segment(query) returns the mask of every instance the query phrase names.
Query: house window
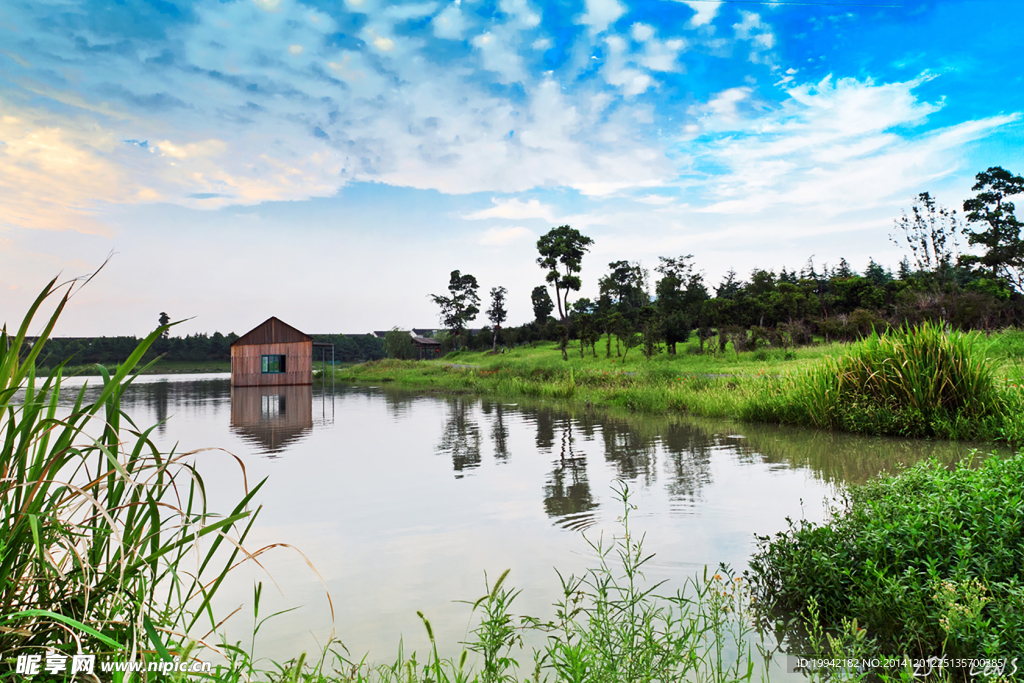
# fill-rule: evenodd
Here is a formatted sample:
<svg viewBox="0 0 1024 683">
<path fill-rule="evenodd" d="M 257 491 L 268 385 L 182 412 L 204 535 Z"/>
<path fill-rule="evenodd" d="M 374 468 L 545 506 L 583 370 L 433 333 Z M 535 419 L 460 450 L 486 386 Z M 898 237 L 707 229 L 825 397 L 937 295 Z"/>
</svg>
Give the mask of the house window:
<svg viewBox="0 0 1024 683">
<path fill-rule="evenodd" d="M 271 373 L 282 373 L 286 372 L 286 355 L 262 355 L 262 373 L 266 374 Z"/>
</svg>

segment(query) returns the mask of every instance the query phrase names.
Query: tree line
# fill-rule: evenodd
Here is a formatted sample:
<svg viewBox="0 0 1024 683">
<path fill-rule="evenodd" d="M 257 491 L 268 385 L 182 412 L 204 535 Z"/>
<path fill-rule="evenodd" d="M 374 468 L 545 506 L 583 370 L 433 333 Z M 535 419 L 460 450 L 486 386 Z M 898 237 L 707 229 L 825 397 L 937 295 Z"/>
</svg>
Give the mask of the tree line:
<svg viewBox="0 0 1024 683">
<path fill-rule="evenodd" d="M 543 340 L 558 341 L 564 359 L 570 344 L 597 356 L 596 344 L 604 338 L 606 355 L 624 355 L 637 346 L 648 357 L 665 349 L 669 354 L 696 335 L 696 352 L 724 351 L 730 343 L 737 352 L 762 346 L 787 347 L 810 343 L 815 336 L 828 340 L 854 340 L 889 326 L 940 320 L 958 329 L 989 329 L 1020 325 L 1024 316 L 1024 247 L 1012 197 L 1024 192 L 1024 178 L 996 166 L 976 175 L 973 197 L 963 202 L 963 214 L 938 204 L 927 191 L 916 196 L 910 209 L 895 220 L 890 239 L 908 251 L 895 272 L 871 260 L 862 272 L 855 271 L 843 257 L 838 263 L 816 265 L 812 257 L 797 271 L 754 269 L 745 279 L 731 269 L 718 284 L 708 284 L 692 254 L 659 257 L 654 276 L 638 262 L 613 261 L 599 278 L 597 299 L 569 297 L 581 289 L 582 260 L 594 241 L 566 224 L 552 229 L 537 241 L 537 264 L 545 273 L 545 285 L 537 285 L 530 294 L 534 320 L 517 327 L 503 328 L 506 288 L 493 288 L 487 317 L 491 324 L 473 335 L 466 329 L 479 313 L 479 285 L 474 276 L 453 270 L 447 295 L 428 295 L 441 309 L 440 323 L 451 330 L 447 347 L 479 349 Z M 980 253 L 961 252 L 962 241 Z"/>
<path fill-rule="evenodd" d="M 37 359 L 37 365 L 41 367 L 53 367 L 65 361 L 72 365 L 100 364 L 114 364 L 124 362 L 141 340 L 133 335 L 112 337 L 50 338 Z M 166 336 L 156 339 L 143 358 L 144 364 L 157 358 L 168 361 L 188 361 L 197 362 L 230 360 L 230 345 L 239 337 L 234 332 L 226 335 L 216 331 L 212 336 L 202 333 L 180 337 Z M 384 358 L 383 341 L 371 335 L 332 335 L 312 335 L 315 342 L 333 343 L 335 347 L 335 360 L 342 362 L 360 362 Z M 321 352 L 317 350 L 314 357 L 319 361 Z M 167 315 L 162 312 L 161 321 Z"/>
</svg>

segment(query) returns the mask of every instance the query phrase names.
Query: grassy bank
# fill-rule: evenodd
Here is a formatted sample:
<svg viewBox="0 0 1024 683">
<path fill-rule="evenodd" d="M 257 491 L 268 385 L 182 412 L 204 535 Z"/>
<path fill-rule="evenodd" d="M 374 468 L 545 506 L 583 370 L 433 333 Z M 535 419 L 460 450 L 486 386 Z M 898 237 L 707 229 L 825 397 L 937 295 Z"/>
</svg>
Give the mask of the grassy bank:
<svg viewBox="0 0 1024 683">
<path fill-rule="evenodd" d="M 599 355 L 574 353 L 564 362 L 556 346 L 519 347 L 504 354 L 453 353 L 441 361 L 420 362 L 388 360 L 358 365 L 337 373 L 339 380 L 375 383 L 388 383 L 449 392 L 472 392 L 507 397 L 524 396 L 657 414 L 688 412 L 696 415 L 793 424 L 870 434 L 1018 442 L 1024 437 L 1021 355 L 1024 343 L 1021 333 L 1012 330 L 987 337 L 946 331 L 927 325 L 848 345 L 828 344 L 789 350 L 763 349 L 751 352 L 696 353 L 693 343 L 676 355 L 659 354 L 649 360 L 634 352 L 624 357 L 606 357 L 604 344 L 597 344 Z M 878 372 L 885 368 L 900 368 L 888 374 Z"/>
</svg>

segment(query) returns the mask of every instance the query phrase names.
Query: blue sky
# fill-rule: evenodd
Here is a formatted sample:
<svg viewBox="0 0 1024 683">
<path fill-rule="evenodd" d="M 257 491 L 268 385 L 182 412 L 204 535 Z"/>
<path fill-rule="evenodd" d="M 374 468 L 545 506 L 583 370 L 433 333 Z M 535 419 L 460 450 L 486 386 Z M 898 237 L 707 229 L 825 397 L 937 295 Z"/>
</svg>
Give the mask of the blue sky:
<svg viewBox="0 0 1024 683">
<path fill-rule="evenodd" d="M 483 288 L 508 287 L 512 324 L 530 319 L 529 293 L 544 277 L 534 262 L 536 239 L 554 225 L 569 224 L 596 240 L 584 263 L 582 295 L 592 295 L 609 261 L 627 259 L 653 269 L 658 257 L 691 254 L 713 284 L 726 272 L 847 260 L 858 269 L 871 257 L 894 266 L 902 254 L 888 239 L 894 220 L 922 190 L 959 209 L 976 173 L 997 164 L 1020 174 L 1024 103 L 1019 37 L 1024 26 L 1017 3 L 992 0 L 865 0 L 856 3 L 636 2 L 621 0 L 545 3 L 528 0 L 411 2 L 278 0 L 102 2 L 7 0 L 0 10 L 0 319 L 14 323 L 46 279 L 88 273 L 116 251 L 103 273 L 74 299 L 58 334 L 144 334 L 162 311 L 186 319 L 179 332 L 245 331 L 273 314 L 308 332 L 356 332 L 437 322 L 427 294 L 444 292 L 451 269 L 473 273 Z"/>
</svg>

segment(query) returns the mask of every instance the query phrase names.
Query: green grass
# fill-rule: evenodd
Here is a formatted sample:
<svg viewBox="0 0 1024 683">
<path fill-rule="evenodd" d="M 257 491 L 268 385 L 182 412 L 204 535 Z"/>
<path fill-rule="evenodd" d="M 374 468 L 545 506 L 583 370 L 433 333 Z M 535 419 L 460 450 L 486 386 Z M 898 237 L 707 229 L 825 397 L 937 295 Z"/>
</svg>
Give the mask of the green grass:
<svg viewBox="0 0 1024 683">
<path fill-rule="evenodd" d="M 338 380 L 400 385 L 449 392 L 468 392 L 511 397 L 522 396 L 654 414 L 690 413 L 702 416 L 772 422 L 870 434 L 1015 442 L 1024 440 L 1024 369 L 1012 354 L 1017 333 L 1003 332 L 987 340 L 977 334 L 948 333 L 933 324 L 911 330 L 895 331 L 854 344 L 828 344 L 789 350 L 764 349 L 743 353 L 693 354 L 696 344 L 682 345 L 678 355 L 661 354 L 648 360 L 639 354 L 606 358 L 604 344 L 598 344 L 598 356 L 573 354 L 564 362 L 554 344 L 517 348 L 505 354 L 455 352 L 442 360 L 425 362 L 386 360 L 354 366 L 336 374 Z M 990 349 L 1000 354 L 990 359 L 986 354 Z"/>
<path fill-rule="evenodd" d="M 950 470 L 934 462 L 924 462 L 896 476 L 887 475 L 850 490 L 845 509 L 835 511 L 832 521 L 819 525 L 802 522 L 773 538 L 761 538 L 750 567 L 755 593 L 764 606 L 795 613 L 813 606 L 826 627 L 839 629 L 844 618 L 856 618 L 870 633 L 875 654 L 975 658 L 1010 658 L 1024 656 L 1024 492 L 1024 456 L 1007 459 L 989 458 L 973 470 L 967 463 Z"/>
</svg>

